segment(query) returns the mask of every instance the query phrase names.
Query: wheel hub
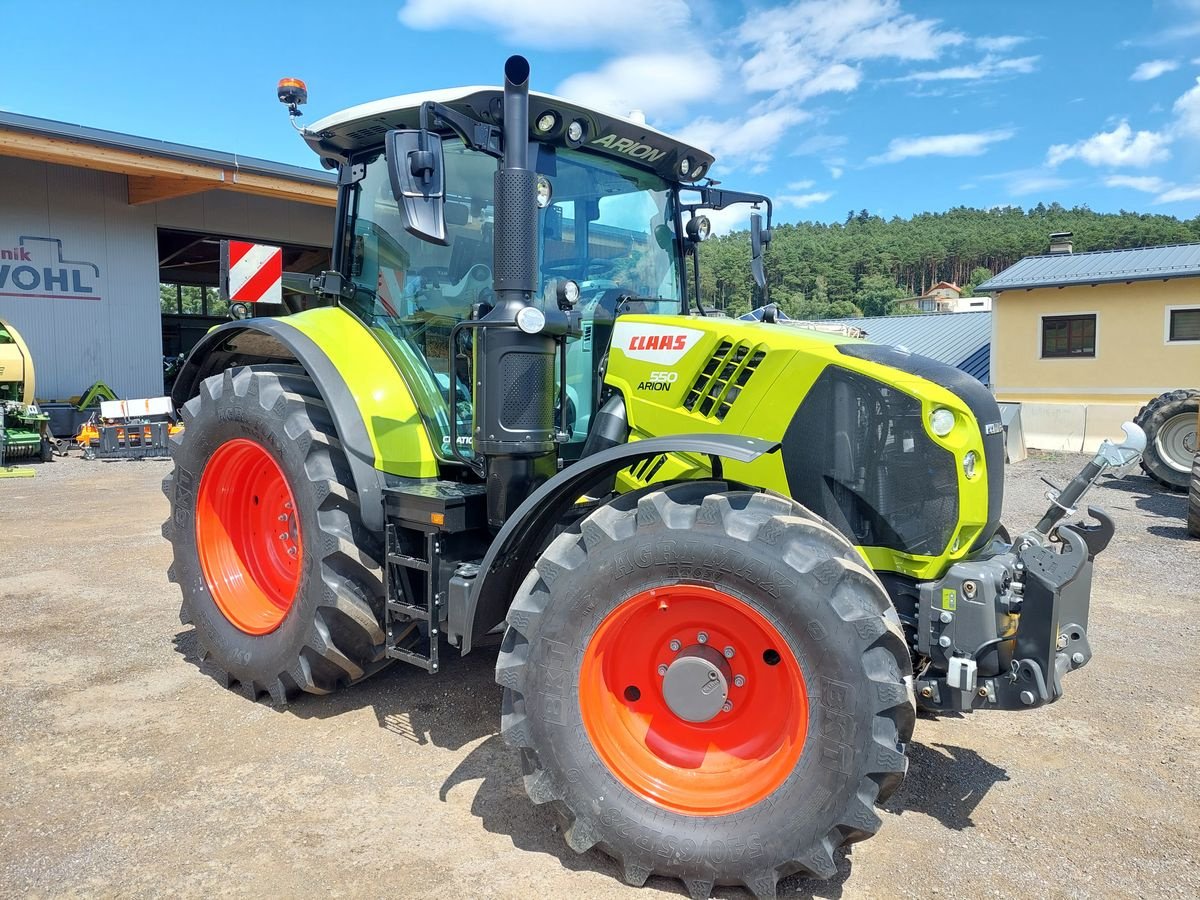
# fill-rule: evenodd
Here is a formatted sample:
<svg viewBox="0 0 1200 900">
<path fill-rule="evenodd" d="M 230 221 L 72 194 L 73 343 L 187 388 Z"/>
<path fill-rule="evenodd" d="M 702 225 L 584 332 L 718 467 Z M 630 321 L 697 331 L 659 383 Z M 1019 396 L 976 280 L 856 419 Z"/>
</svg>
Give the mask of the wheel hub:
<svg viewBox="0 0 1200 900">
<path fill-rule="evenodd" d="M 663 679 L 662 689 L 665 702 L 670 711 L 685 721 L 695 723 L 708 722 L 722 712 L 728 698 L 730 678 L 728 665 L 722 657 L 708 647 L 699 646 L 686 651 L 670 664 Z"/>
</svg>

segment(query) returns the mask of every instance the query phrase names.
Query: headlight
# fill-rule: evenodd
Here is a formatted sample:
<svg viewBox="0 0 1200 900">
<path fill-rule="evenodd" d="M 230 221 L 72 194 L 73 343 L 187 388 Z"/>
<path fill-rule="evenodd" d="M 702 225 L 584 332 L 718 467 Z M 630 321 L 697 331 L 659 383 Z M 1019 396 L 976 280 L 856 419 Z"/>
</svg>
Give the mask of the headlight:
<svg viewBox="0 0 1200 900">
<path fill-rule="evenodd" d="M 539 133 L 548 134 L 556 128 L 558 123 L 558 116 L 553 112 L 546 112 L 537 119 L 536 124 L 536 128 Z"/>
<path fill-rule="evenodd" d="M 521 331 L 527 334 L 539 334 L 545 326 L 545 315 L 541 310 L 535 307 L 524 307 L 516 313 L 516 324 Z"/>
<path fill-rule="evenodd" d="M 577 145 L 582 142 L 585 134 L 585 126 L 583 121 L 578 119 L 573 121 L 568 125 L 566 135 L 568 142 Z"/>
<path fill-rule="evenodd" d="M 962 466 L 965 476 L 970 479 L 976 477 L 976 466 L 978 461 L 978 457 L 975 451 L 968 451 L 964 457 L 962 462 Z"/>
<path fill-rule="evenodd" d="M 930 427 L 934 434 L 940 437 L 944 437 L 950 433 L 953 429 L 955 424 L 955 417 L 952 411 L 944 407 L 935 409 L 930 416 Z"/>
<path fill-rule="evenodd" d="M 548 178 L 543 175 L 539 175 L 537 179 L 536 194 L 536 204 L 539 209 L 543 209 L 548 206 L 552 198 L 552 186 Z"/>
</svg>

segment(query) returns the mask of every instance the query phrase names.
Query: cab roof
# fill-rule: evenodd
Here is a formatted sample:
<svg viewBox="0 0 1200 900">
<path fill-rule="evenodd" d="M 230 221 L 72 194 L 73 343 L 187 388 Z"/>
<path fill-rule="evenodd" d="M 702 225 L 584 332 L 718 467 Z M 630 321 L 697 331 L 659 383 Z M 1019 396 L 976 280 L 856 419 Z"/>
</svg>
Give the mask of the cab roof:
<svg viewBox="0 0 1200 900">
<path fill-rule="evenodd" d="M 669 181 L 690 183 L 705 175 L 715 159 L 710 153 L 677 140 L 639 121 L 586 108 L 554 95 L 529 92 L 530 136 L 533 140 L 566 146 L 565 129 L 570 122 L 581 121 L 586 132 L 579 147 L 656 173 Z M 333 165 L 353 152 L 380 146 L 388 129 L 418 128 L 419 109 L 425 101 L 434 101 L 490 124 L 501 124 L 503 89 L 495 86 L 469 86 L 409 94 L 368 102 L 327 116 L 305 129 L 303 137 L 326 165 Z M 536 133 L 533 126 L 547 111 L 557 114 L 557 125 L 547 134 Z M 688 173 L 680 171 L 686 158 Z"/>
</svg>

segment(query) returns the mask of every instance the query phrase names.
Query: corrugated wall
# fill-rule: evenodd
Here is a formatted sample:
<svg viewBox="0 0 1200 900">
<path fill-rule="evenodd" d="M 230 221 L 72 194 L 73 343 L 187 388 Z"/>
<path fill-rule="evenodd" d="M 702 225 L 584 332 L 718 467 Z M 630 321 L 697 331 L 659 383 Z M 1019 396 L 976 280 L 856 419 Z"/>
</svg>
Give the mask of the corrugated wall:
<svg viewBox="0 0 1200 900">
<path fill-rule="evenodd" d="M 0 158 L 0 317 L 13 323 L 28 343 L 37 368 L 37 395 L 44 400 L 75 395 L 97 380 L 103 380 L 124 397 L 156 396 L 162 392 L 161 337 L 158 291 L 157 228 L 161 226 L 281 242 L 329 246 L 332 228 L 332 209 L 220 191 L 214 191 L 140 207 L 128 206 L 125 176 L 7 158 Z"/>
</svg>

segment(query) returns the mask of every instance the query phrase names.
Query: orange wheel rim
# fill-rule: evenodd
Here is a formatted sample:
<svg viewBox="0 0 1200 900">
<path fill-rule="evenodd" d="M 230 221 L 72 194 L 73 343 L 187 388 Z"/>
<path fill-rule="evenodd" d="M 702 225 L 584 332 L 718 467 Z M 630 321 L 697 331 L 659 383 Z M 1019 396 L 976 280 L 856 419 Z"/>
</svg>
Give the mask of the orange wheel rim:
<svg viewBox="0 0 1200 900">
<path fill-rule="evenodd" d="M 802 755 L 808 724 L 808 702 L 805 680 L 794 654 L 773 624 L 746 603 L 713 587 L 679 584 L 643 591 L 622 602 L 603 619 L 584 652 L 579 691 L 582 719 L 591 743 L 614 777 L 639 796 L 659 806 L 688 815 L 725 815 L 747 809 L 771 794 L 788 778 Z M 680 678 L 699 671 L 725 692 L 727 699 L 714 714 L 707 691 L 679 693 Z"/>
<path fill-rule="evenodd" d="M 260 443 L 241 438 L 225 442 L 213 453 L 201 476 L 196 508 L 196 542 L 201 569 L 210 594 L 227 620 L 241 631 L 257 636 L 275 630 L 290 610 L 299 585 L 303 548 L 294 496 L 279 464 Z"/>
</svg>

